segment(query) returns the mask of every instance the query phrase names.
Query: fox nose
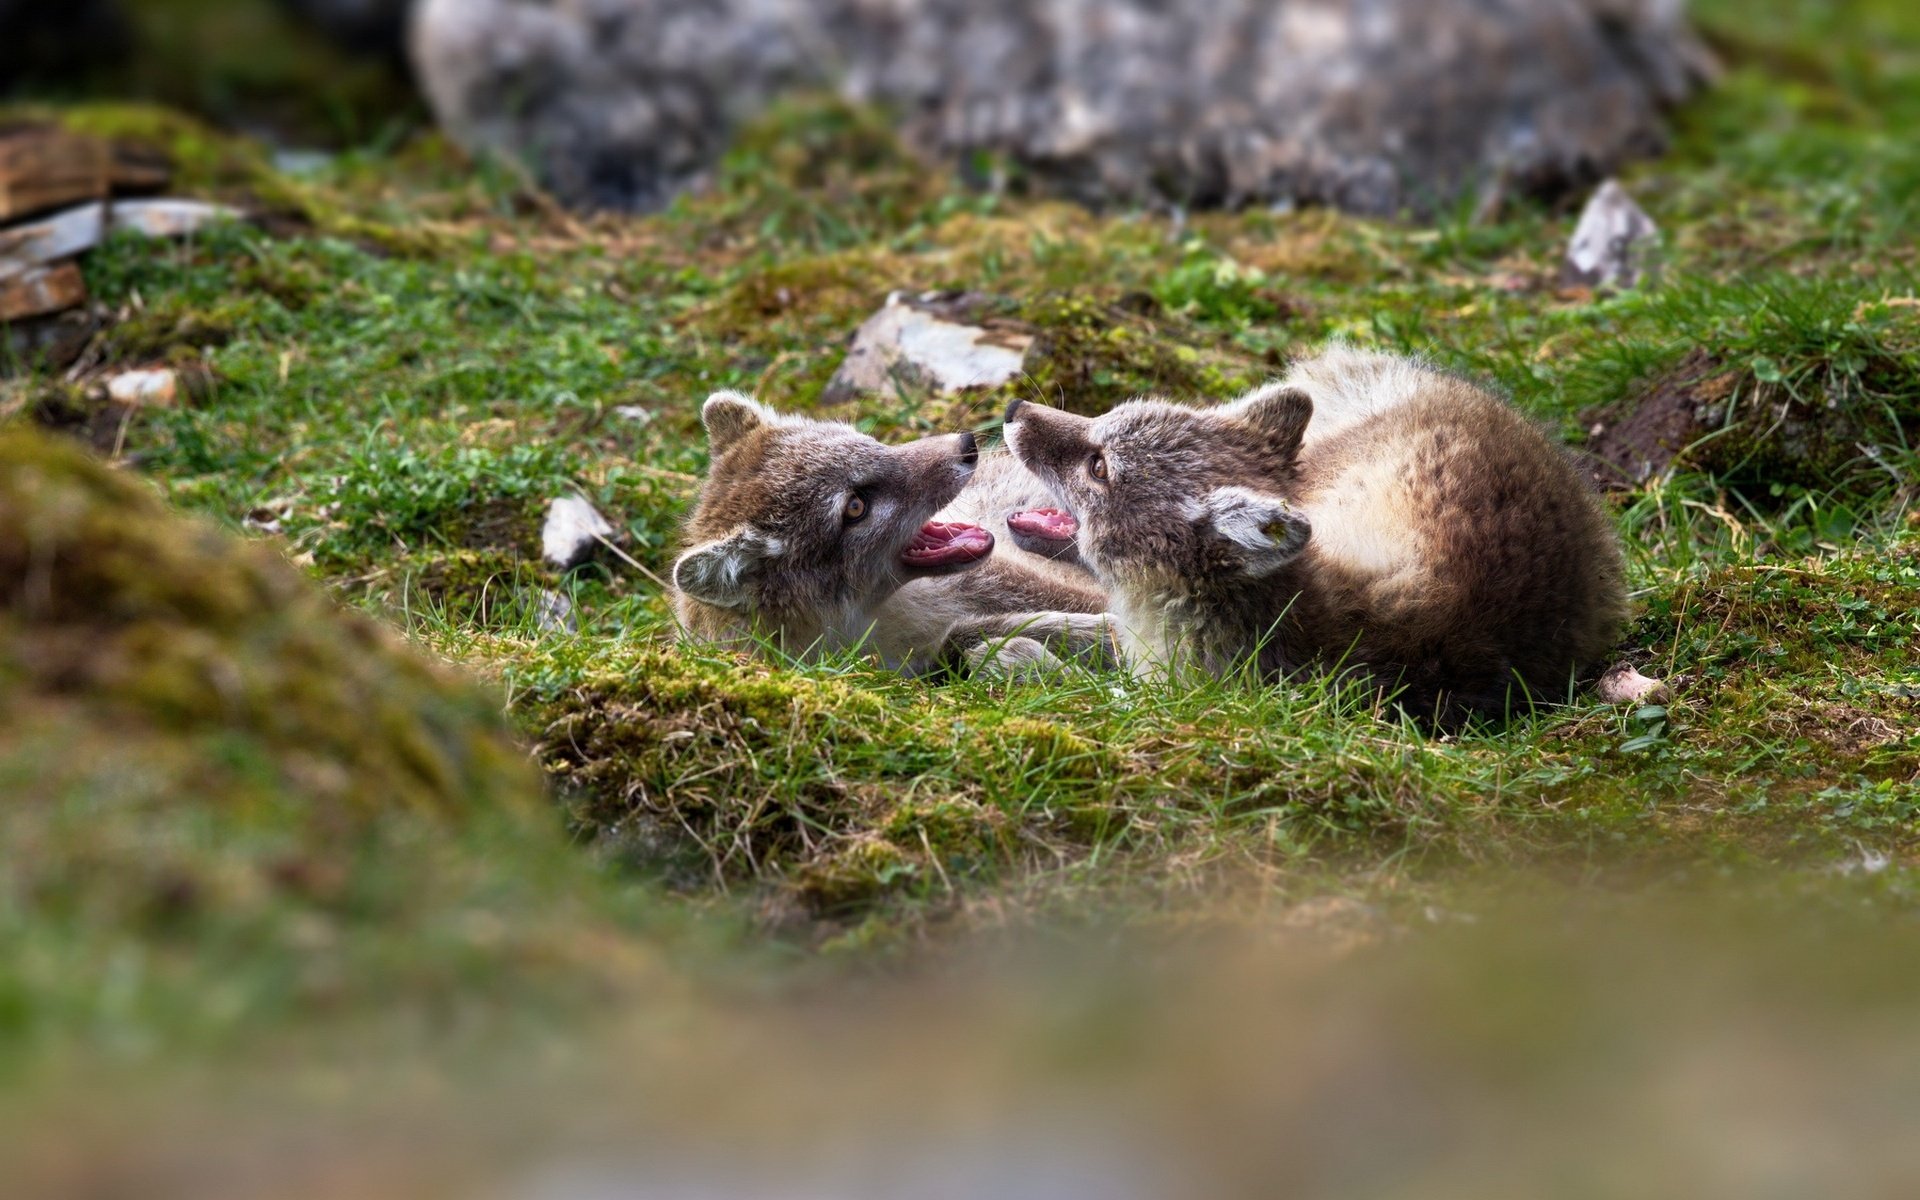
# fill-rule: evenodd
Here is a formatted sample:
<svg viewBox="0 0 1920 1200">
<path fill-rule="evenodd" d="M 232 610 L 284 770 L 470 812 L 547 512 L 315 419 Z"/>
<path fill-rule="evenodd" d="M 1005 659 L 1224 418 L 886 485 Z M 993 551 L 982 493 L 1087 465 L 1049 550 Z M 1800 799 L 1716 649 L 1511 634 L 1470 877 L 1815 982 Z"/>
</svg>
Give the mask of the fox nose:
<svg viewBox="0 0 1920 1200">
<path fill-rule="evenodd" d="M 960 445 L 959 460 L 962 465 L 970 467 L 976 465 L 978 458 L 978 445 L 976 437 L 971 431 L 959 433 Z"/>
<path fill-rule="evenodd" d="M 1009 403 L 1004 414 L 1004 423 L 1011 424 L 1018 422 L 1020 411 L 1028 403 L 1024 399 L 1016 398 Z"/>
</svg>

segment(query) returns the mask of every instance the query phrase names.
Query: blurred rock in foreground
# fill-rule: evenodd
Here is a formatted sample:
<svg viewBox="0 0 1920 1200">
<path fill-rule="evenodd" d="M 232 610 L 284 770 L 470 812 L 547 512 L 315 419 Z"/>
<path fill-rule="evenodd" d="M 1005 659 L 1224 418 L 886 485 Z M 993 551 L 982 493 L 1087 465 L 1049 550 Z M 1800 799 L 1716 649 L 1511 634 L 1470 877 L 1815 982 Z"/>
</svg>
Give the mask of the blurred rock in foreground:
<svg viewBox="0 0 1920 1200">
<path fill-rule="evenodd" d="M 1513 193 L 1550 193 L 1593 183 L 1627 159 L 1660 149 L 1663 110 L 1684 100 L 1712 73 L 1711 59 L 1673 0 L 1208 0 L 1179 5 L 1133 0 L 418 0 L 410 36 L 416 70 L 441 123 L 468 148 L 516 155 L 569 204 L 647 210 L 698 184 L 728 144 L 730 130 L 786 89 L 822 85 L 896 109 L 909 142 L 926 154 L 975 167 L 986 154 L 1047 188 L 1091 202 L 1227 205 L 1305 201 L 1376 214 L 1442 209 L 1467 195 L 1486 207 Z"/>
<path fill-rule="evenodd" d="M 251 908 L 283 893 L 356 887 L 375 847 L 404 821 L 413 837 L 439 841 L 458 828 L 539 821 L 541 789 L 529 765 L 506 734 L 496 699 L 426 661 L 366 618 L 342 610 L 264 545 L 251 545 L 171 511 L 142 479 L 111 470 L 62 439 L 18 428 L 0 431 L 0 798 L 0 901 L 12 915 L 65 904 L 124 920 L 204 906 Z M 430 872 L 418 844 L 407 855 L 415 879 Z"/>
</svg>

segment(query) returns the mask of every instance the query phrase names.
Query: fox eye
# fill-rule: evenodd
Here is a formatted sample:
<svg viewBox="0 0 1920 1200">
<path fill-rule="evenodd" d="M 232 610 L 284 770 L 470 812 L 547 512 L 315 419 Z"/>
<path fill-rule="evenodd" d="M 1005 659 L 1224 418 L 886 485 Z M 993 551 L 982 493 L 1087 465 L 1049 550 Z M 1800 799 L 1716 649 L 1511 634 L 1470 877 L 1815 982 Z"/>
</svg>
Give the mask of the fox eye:
<svg viewBox="0 0 1920 1200">
<path fill-rule="evenodd" d="M 867 514 L 869 510 L 869 505 L 866 499 L 858 492 L 849 494 L 843 509 L 843 518 L 845 523 L 850 525 L 861 521 Z"/>
<path fill-rule="evenodd" d="M 1109 480 L 1109 470 L 1106 458 L 1102 452 L 1096 450 L 1089 458 L 1087 466 L 1088 473 L 1094 480 L 1104 483 Z"/>
</svg>

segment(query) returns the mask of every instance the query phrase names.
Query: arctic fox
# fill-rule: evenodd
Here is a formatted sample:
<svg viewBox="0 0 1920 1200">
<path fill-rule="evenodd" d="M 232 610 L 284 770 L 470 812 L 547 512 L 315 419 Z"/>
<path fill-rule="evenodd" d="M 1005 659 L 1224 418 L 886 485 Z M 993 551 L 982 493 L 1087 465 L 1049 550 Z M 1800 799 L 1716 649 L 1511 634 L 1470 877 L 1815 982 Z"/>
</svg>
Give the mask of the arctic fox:
<svg viewBox="0 0 1920 1200">
<path fill-rule="evenodd" d="M 1611 647 L 1622 629 L 1626 609 L 1621 551 L 1612 524 L 1563 452 L 1508 405 L 1465 380 L 1409 359 L 1336 347 L 1296 364 L 1284 379 L 1226 405 L 1201 410 L 1152 399 L 1129 402 L 1094 420 L 1015 400 L 1006 414 L 1007 444 L 1071 512 L 1053 522 L 1107 590 L 1125 655 L 1135 664 L 1193 664 L 1219 675 L 1250 659 L 1268 678 L 1325 668 L 1359 671 L 1396 696 L 1406 712 L 1442 727 L 1567 695 L 1572 680 Z"/>
<path fill-rule="evenodd" d="M 1004 451 L 982 455 L 971 432 L 930 437 L 898 446 L 887 446 L 845 424 L 775 412 L 737 393 L 719 392 L 703 405 L 713 464 L 685 530 L 687 546 L 673 567 L 676 612 L 685 629 L 708 640 L 746 640 L 755 632 L 770 636 L 785 652 L 803 657 L 862 645 L 892 666 L 917 673 L 964 661 L 1012 672 L 1055 666 L 1054 649 L 1099 662 L 1111 647 L 1105 597 L 1088 571 L 1022 552 L 1012 544 L 1004 515 L 1049 502 L 1045 489 Z"/>
</svg>

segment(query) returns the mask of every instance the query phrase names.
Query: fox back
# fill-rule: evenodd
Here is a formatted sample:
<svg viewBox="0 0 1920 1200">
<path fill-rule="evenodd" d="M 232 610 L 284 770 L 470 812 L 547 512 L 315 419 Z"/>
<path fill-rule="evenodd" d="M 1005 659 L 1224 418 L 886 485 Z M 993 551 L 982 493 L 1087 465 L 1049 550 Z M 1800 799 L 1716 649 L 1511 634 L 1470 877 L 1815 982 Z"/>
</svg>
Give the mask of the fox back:
<svg viewBox="0 0 1920 1200">
<path fill-rule="evenodd" d="M 1251 658 L 1267 675 L 1284 676 L 1309 667 L 1360 671 L 1396 694 L 1405 710 L 1443 726 L 1566 694 L 1574 677 L 1614 644 L 1626 614 L 1621 556 L 1612 524 L 1561 449 L 1505 403 L 1466 381 L 1403 358 L 1338 349 L 1297 364 L 1285 379 L 1231 404 L 1200 410 L 1152 400 L 1131 402 L 1093 420 L 1019 403 L 1009 414 L 1009 444 L 1080 520 L 1080 554 L 1107 587 L 1131 657 L 1147 663 L 1194 663 L 1217 674 Z"/>
</svg>

